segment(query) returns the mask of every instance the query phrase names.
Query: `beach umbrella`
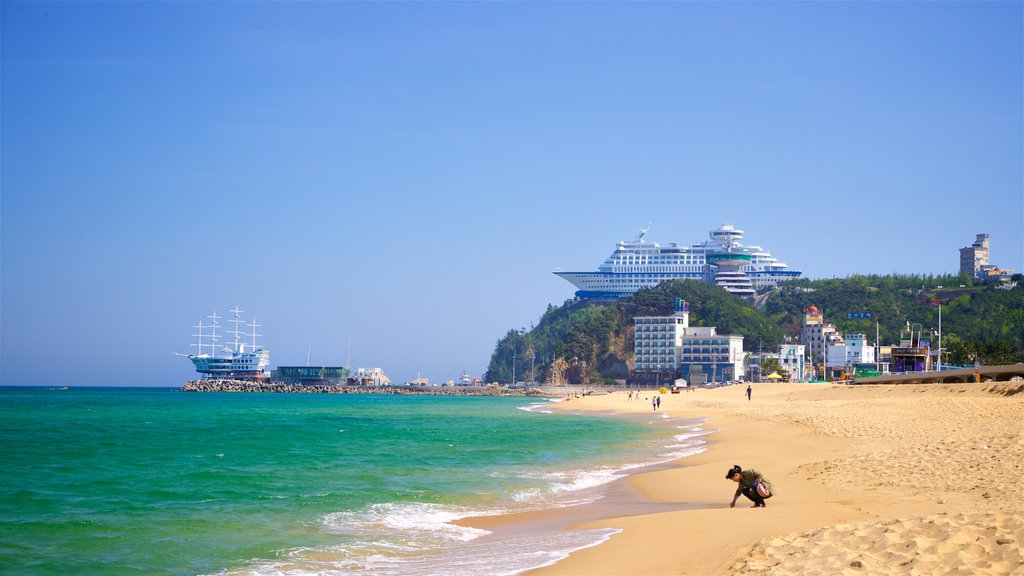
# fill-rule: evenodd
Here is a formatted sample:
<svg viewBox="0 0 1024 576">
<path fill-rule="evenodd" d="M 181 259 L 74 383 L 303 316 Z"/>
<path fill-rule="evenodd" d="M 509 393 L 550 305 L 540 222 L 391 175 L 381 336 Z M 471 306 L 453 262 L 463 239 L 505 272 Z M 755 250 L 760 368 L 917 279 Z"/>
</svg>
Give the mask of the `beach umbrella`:
<svg viewBox="0 0 1024 576">
<path fill-rule="evenodd" d="M 784 378 L 776 372 L 773 372 L 773 373 L 767 376 L 766 378 L 770 380 L 778 380 Z"/>
</svg>

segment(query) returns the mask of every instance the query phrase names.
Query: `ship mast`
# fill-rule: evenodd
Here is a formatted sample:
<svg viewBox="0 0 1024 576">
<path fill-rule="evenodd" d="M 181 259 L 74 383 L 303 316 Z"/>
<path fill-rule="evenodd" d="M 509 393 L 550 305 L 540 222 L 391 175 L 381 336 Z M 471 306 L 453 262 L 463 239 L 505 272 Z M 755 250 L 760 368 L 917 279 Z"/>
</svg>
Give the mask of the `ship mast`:
<svg viewBox="0 0 1024 576">
<path fill-rule="evenodd" d="M 262 336 L 256 333 L 256 328 L 262 326 L 256 323 L 256 319 L 254 315 L 252 322 L 248 326 L 252 328 L 251 337 L 252 335 L 252 345 L 254 352 L 257 348 L 256 341 L 257 336 Z"/>
<path fill-rule="evenodd" d="M 234 334 L 234 350 L 236 353 L 240 351 L 240 345 L 239 336 L 246 333 L 240 330 L 239 329 L 239 325 L 244 323 L 244 321 L 240 319 L 240 315 L 243 311 L 238 308 L 237 303 L 234 308 L 230 310 L 234 314 L 234 318 L 230 322 L 234 325 L 232 330 L 228 333 Z"/>
<path fill-rule="evenodd" d="M 198 348 L 198 355 L 202 356 L 204 346 L 203 342 L 203 338 L 206 336 L 203 330 L 206 326 L 202 322 L 201 318 L 197 324 L 192 327 L 198 329 L 198 333 L 192 335 L 197 338 L 198 344 L 191 344 L 192 347 Z"/>
<path fill-rule="evenodd" d="M 207 317 L 212 320 L 210 337 L 211 356 L 215 356 L 217 344 L 220 338 L 217 332 L 219 325 L 218 321 L 221 317 L 217 315 L 216 311 L 215 309 L 211 315 Z"/>
</svg>

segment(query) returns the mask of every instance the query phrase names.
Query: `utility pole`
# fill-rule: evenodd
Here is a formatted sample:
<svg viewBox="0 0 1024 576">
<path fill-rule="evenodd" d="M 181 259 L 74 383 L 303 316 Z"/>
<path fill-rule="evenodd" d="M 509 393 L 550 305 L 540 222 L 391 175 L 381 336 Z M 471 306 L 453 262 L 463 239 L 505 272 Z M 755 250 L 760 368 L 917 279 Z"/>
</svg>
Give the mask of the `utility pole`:
<svg viewBox="0 0 1024 576">
<path fill-rule="evenodd" d="M 880 373 L 880 352 L 879 329 L 879 324 L 876 319 L 876 343 L 875 347 L 876 365 L 876 372 Z"/>
<path fill-rule="evenodd" d="M 822 363 L 823 371 L 823 380 L 827 382 L 828 381 L 827 374 L 827 350 L 825 333 L 824 326 L 824 319 L 822 318 L 821 330 L 822 332 L 822 354 L 823 358 Z"/>
</svg>

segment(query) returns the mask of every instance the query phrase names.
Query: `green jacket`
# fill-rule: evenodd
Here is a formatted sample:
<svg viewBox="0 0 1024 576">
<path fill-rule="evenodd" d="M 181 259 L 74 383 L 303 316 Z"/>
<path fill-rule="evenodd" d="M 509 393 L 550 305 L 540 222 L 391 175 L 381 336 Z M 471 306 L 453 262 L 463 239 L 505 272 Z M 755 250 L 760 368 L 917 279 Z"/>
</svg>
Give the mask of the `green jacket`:
<svg viewBox="0 0 1024 576">
<path fill-rule="evenodd" d="M 758 471 L 751 469 L 741 471 L 741 477 L 734 495 L 734 499 L 738 498 L 741 494 L 744 488 L 752 488 L 756 481 L 759 481 L 767 487 L 772 496 L 776 495 L 776 490 L 770 481 L 765 478 Z"/>
</svg>

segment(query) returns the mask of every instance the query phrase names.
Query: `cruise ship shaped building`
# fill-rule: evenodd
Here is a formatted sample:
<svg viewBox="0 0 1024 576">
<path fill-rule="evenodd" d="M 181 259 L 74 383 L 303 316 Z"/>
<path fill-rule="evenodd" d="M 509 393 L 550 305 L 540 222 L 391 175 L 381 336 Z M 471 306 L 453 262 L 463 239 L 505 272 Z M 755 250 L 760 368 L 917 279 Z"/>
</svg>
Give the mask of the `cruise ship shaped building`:
<svg viewBox="0 0 1024 576">
<path fill-rule="evenodd" d="M 731 224 L 725 224 L 710 232 L 710 238 L 704 242 L 688 246 L 673 242 L 664 247 L 643 240 L 649 229 L 642 229 L 632 242 L 618 242 L 614 252 L 593 272 L 553 272 L 577 287 L 576 297 L 596 299 L 620 299 L 630 296 L 640 289 L 651 287 L 668 280 L 687 279 L 703 281 L 718 285 L 738 296 L 752 296 L 758 292 L 774 288 L 781 282 L 799 277 L 801 272 L 793 269 L 759 246 L 745 246 L 741 244 L 744 232 Z"/>
</svg>

